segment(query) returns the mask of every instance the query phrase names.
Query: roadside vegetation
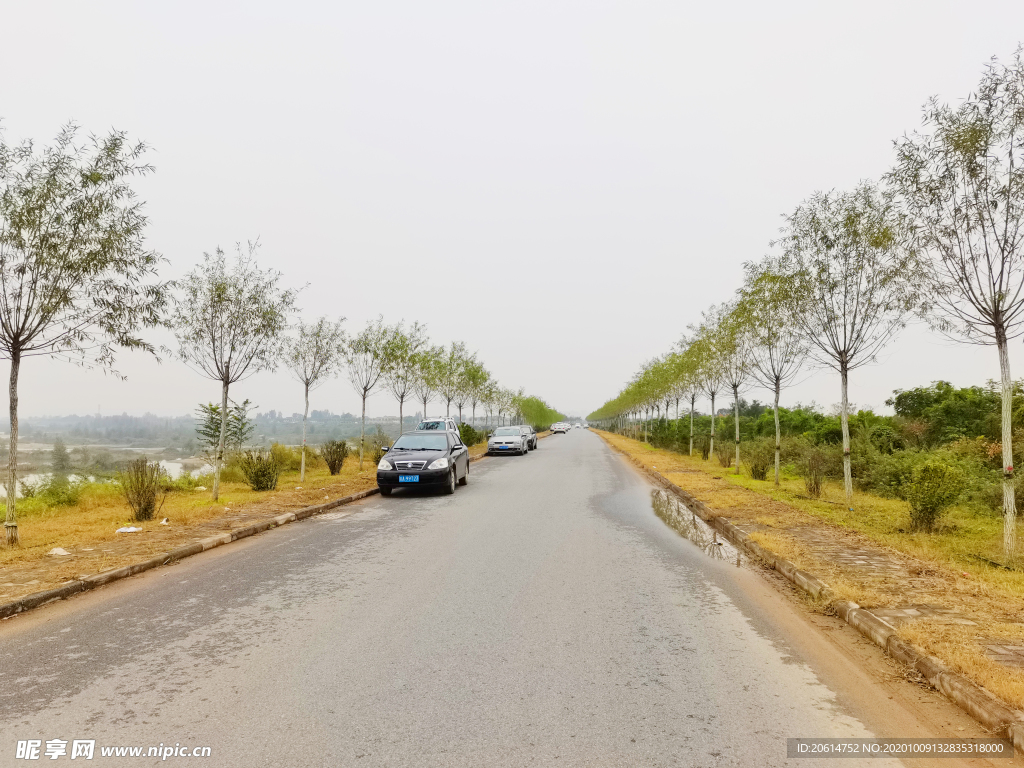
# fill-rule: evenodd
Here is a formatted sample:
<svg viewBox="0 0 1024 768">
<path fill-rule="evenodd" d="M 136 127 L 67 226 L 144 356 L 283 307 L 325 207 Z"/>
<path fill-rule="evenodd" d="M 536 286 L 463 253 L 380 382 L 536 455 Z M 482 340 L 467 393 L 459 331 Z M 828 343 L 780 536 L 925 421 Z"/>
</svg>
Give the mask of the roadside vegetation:
<svg viewBox="0 0 1024 768">
<path fill-rule="evenodd" d="M 879 184 L 863 182 L 850 191 L 814 192 L 789 215 L 768 256 L 745 266 L 745 279 L 732 300 L 708 308 L 671 351 L 643 365 L 629 385 L 587 418 L 601 427 L 718 463 L 735 477 L 770 478 L 777 488 L 799 476 L 805 498 L 820 499 L 834 481 L 843 484 L 843 520 L 860 520 L 864 497 L 894 500 L 886 526 L 934 537 L 999 526 L 1002 535 L 997 548 L 989 540 L 974 554 L 994 568 L 1016 573 L 1022 566 L 1016 540 L 1022 484 L 1015 470 L 1024 434 L 1022 384 L 1012 380 L 1007 345 L 1024 332 L 1024 51 L 1020 48 L 1008 65 L 992 60 L 975 92 L 952 108 L 935 98 L 926 105 L 922 129 L 897 140 L 895 165 Z M 1000 368 L 1000 381 L 958 389 L 943 381 L 893 395 L 894 417 L 885 417 L 850 406 L 858 368 L 875 362 L 878 354 L 913 318 L 923 319 L 939 332 L 968 343 L 993 345 Z M 838 374 L 839 407 L 827 416 L 814 408 L 783 406 L 786 386 L 816 367 Z M 744 397 L 756 386 L 771 392 L 771 406 L 747 405 Z M 697 414 L 697 401 L 708 403 L 707 416 Z"/>
</svg>

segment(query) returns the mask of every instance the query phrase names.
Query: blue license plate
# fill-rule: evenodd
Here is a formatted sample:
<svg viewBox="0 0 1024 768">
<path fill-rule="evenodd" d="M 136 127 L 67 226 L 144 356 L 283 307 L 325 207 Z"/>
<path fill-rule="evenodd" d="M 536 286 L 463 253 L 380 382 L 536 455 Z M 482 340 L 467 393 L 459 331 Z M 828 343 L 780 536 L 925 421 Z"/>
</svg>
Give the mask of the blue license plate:
<svg viewBox="0 0 1024 768">
<path fill-rule="evenodd" d="M 504 445 L 498 447 L 501 450 L 508 450 L 510 446 Z"/>
<path fill-rule="evenodd" d="M 399 475 L 399 483 L 413 483 L 419 481 L 419 475 Z"/>
</svg>

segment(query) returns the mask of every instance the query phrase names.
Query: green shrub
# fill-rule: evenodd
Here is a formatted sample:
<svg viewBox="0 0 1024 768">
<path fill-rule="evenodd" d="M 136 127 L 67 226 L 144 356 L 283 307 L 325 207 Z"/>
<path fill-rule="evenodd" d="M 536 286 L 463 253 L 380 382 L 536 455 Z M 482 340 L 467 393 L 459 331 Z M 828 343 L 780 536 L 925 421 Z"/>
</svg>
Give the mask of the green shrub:
<svg viewBox="0 0 1024 768">
<path fill-rule="evenodd" d="M 768 474 L 774 467 L 774 461 L 775 449 L 774 440 L 764 440 L 753 441 L 743 446 L 742 454 L 746 465 L 753 479 L 762 481 L 767 480 Z"/>
<path fill-rule="evenodd" d="M 325 462 L 331 475 L 337 475 L 342 468 L 344 460 L 348 453 L 348 448 L 347 443 L 343 441 L 332 440 L 324 443 L 320 446 L 319 454 Z"/>
<path fill-rule="evenodd" d="M 459 425 L 459 432 L 462 442 L 467 446 L 472 446 L 481 442 L 485 436 L 483 432 L 475 430 L 471 425 L 463 423 Z"/>
<path fill-rule="evenodd" d="M 369 459 L 375 464 L 379 463 L 386 453 L 385 449 L 389 444 L 388 436 L 383 432 L 382 428 L 378 426 L 375 433 L 367 436 L 364 448 L 364 456 Z"/>
<path fill-rule="evenodd" d="M 238 467 L 252 490 L 257 491 L 268 491 L 276 488 L 281 469 L 272 451 L 256 450 L 250 450 L 239 454 Z"/>
<path fill-rule="evenodd" d="M 278 443 L 273 443 L 270 449 L 270 453 L 276 461 L 280 471 L 299 471 L 301 464 L 301 450 Z M 307 452 L 307 462 L 310 456 Z"/>
<path fill-rule="evenodd" d="M 53 474 L 48 478 L 40 481 L 34 488 L 32 495 L 48 507 L 73 506 L 79 502 L 82 490 L 86 483 L 80 479 L 72 479 L 64 474 Z M 25 489 L 23 485 L 23 493 Z"/>
<path fill-rule="evenodd" d="M 145 456 L 128 463 L 123 470 L 119 471 L 116 478 L 136 521 L 151 520 L 162 507 L 166 499 L 167 491 L 165 480 L 166 476 L 164 471 L 157 462 L 148 462 Z M 156 505 L 159 498 L 159 507 Z"/>
<path fill-rule="evenodd" d="M 710 437 L 707 435 L 695 436 L 695 448 L 699 450 L 701 455 L 702 460 L 707 461 L 710 456 Z"/>
<path fill-rule="evenodd" d="M 803 478 L 808 495 L 812 498 L 820 498 L 824 479 L 842 476 L 842 460 L 841 453 L 834 447 L 822 445 L 809 445 L 798 462 L 798 470 Z"/>
<path fill-rule="evenodd" d="M 721 467 L 729 467 L 732 463 L 735 455 L 734 444 L 723 439 L 715 445 L 715 453 Z"/>
<path fill-rule="evenodd" d="M 961 495 L 965 480 L 964 473 L 958 467 L 936 459 L 928 459 L 913 469 L 911 478 L 904 491 L 905 496 L 911 507 L 911 525 L 913 529 L 928 532 L 933 531 L 943 511 L 955 502 Z"/>
</svg>

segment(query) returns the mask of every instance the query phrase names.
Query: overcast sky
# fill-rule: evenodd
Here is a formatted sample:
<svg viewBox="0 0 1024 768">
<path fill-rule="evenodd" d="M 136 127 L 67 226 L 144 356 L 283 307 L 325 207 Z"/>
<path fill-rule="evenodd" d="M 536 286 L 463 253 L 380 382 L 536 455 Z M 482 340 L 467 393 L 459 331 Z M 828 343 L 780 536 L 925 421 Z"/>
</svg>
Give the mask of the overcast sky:
<svg viewBox="0 0 1024 768">
<path fill-rule="evenodd" d="M 541 396 L 565 413 L 584 415 L 615 395 L 643 361 L 666 351 L 707 304 L 728 299 L 740 284 L 743 262 L 764 255 L 785 214 L 817 189 L 842 189 L 885 172 L 892 160 L 892 140 L 920 124 L 921 106 L 931 94 L 953 102 L 970 93 L 991 55 L 1009 58 L 1024 33 L 1024 2 L 1002 2 L 652 2 L 647 0 L 362 2 L 5 2 L 1 2 L 0 107 L 4 141 L 49 141 L 69 119 L 98 134 L 114 127 L 150 144 L 156 173 L 137 186 L 150 215 L 149 245 L 167 257 L 166 276 L 180 277 L 217 246 L 260 237 L 262 265 L 281 270 L 288 285 L 309 284 L 300 298 L 304 317 L 344 316 L 353 332 L 375 316 L 425 322 L 435 343 L 463 339 L 502 384 Z M 21 414 L 87 413 L 181 414 L 219 396 L 219 387 L 178 363 L 122 353 L 118 364 L 128 381 L 37 358 L 22 365 Z M 878 365 L 857 371 L 851 379 L 851 400 L 880 408 L 892 391 L 944 378 L 965 386 L 999 376 L 995 349 L 953 345 L 914 327 L 889 347 Z M 266 410 L 301 411 L 301 388 L 283 373 L 258 375 L 232 390 Z M 828 406 L 839 400 L 838 376 L 825 370 L 808 377 L 789 397 Z M 343 377 L 314 392 L 311 407 L 357 412 L 360 403 Z M 378 395 L 369 402 L 373 416 L 397 411 L 390 397 Z M 1010 350 L 1015 375 L 1024 377 L 1024 348 L 1018 340 Z"/>
</svg>

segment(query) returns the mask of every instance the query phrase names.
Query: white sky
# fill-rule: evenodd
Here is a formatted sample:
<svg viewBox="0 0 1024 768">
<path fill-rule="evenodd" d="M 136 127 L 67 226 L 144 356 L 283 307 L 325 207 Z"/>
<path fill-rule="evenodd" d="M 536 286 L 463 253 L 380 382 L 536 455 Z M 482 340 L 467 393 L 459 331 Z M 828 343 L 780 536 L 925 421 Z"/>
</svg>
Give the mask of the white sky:
<svg viewBox="0 0 1024 768">
<path fill-rule="evenodd" d="M 644 0 L 364 2 L 4 2 L 0 3 L 0 111 L 6 141 L 49 141 L 69 118 L 96 133 L 114 127 L 150 144 L 157 173 L 138 186 L 151 218 L 149 243 L 168 258 L 167 277 L 182 276 L 209 250 L 260 236 L 263 265 L 279 268 L 289 285 L 309 284 L 301 299 L 304 317 L 345 315 L 352 331 L 374 316 L 425 322 L 435 342 L 463 339 L 502 383 L 537 394 L 568 414 L 584 415 L 612 397 L 645 359 L 666 351 L 707 304 L 728 298 L 740 283 L 742 262 L 761 257 L 785 213 L 818 188 L 843 188 L 884 173 L 892 159 L 892 139 L 920 124 L 921 105 L 932 93 L 954 102 L 971 91 L 990 55 L 1008 58 L 1024 33 L 1024 2 L 658 2 Z M 22 365 L 21 414 L 120 413 L 180 414 L 218 396 L 218 386 L 176 363 L 124 353 L 119 362 L 127 381 L 41 359 Z M 995 350 L 951 345 L 920 328 L 907 331 L 876 366 L 859 370 L 850 383 L 854 403 L 880 406 L 893 390 L 944 378 L 962 386 L 998 376 Z M 263 374 L 239 385 L 232 394 L 287 413 L 302 410 L 301 391 L 284 373 Z M 789 398 L 829 405 L 838 400 L 838 377 L 824 371 L 808 378 Z M 343 378 L 316 391 L 310 407 L 357 412 L 359 401 Z M 372 416 L 397 411 L 383 393 L 369 403 Z M 1015 373 L 1024 376 L 1024 348 L 1017 341 L 1010 352 Z"/>
</svg>

